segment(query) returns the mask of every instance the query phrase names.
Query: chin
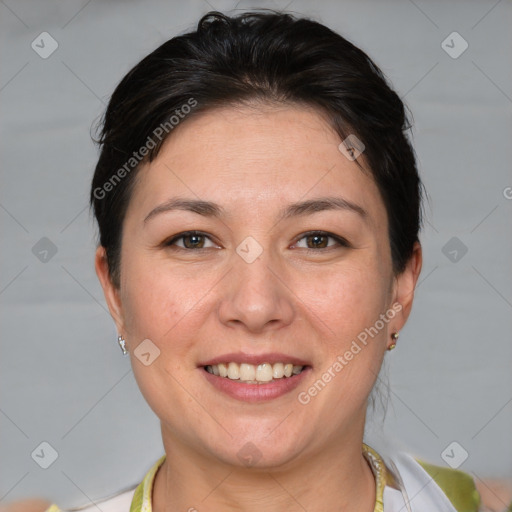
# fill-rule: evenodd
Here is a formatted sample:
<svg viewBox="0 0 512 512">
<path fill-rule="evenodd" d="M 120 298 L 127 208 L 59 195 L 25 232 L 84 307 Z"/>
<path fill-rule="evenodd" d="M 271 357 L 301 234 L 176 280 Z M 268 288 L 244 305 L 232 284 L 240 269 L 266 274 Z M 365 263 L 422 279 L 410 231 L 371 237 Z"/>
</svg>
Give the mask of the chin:
<svg viewBox="0 0 512 512">
<path fill-rule="evenodd" d="M 302 453 L 307 444 L 302 435 L 284 430 L 277 434 L 275 429 L 278 422 L 272 421 L 272 429 L 259 429 L 251 431 L 237 434 L 233 433 L 228 442 L 224 439 L 219 439 L 215 447 L 210 447 L 212 455 L 227 464 L 233 466 L 266 470 L 273 468 L 279 468 L 287 465 Z"/>
</svg>

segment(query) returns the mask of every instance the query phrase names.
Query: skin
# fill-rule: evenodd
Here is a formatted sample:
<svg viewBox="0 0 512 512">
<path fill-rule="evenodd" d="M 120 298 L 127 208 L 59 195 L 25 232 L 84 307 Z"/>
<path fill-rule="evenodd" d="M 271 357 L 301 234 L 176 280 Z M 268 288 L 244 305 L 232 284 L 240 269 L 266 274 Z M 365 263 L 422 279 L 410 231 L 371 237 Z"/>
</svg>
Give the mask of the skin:
<svg viewBox="0 0 512 512">
<path fill-rule="evenodd" d="M 304 511 L 349 510 L 374 511 L 375 480 L 361 452 L 367 401 L 393 333 L 401 330 L 410 312 L 422 258 L 419 243 L 403 274 L 393 275 L 385 206 L 373 179 L 338 150 L 340 139 L 320 114 L 303 106 L 261 106 L 217 109 L 180 123 L 155 160 L 142 168 L 124 222 L 121 256 L 121 288 L 112 286 L 103 247 L 97 249 L 95 264 L 111 314 L 127 342 L 134 374 L 145 399 L 161 421 L 162 436 L 167 459 L 156 476 L 153 498 L 154 512 L 197 511 Z M 221 393 L 206 380 L 199 363 L 219 355 L 239 351 L 254 353 L 281 352 L 309 360 L 312 370 L 300 388 L 273 400 L 256 404 L 241 402 Z M 397 302 L 403 307 L 307 406 L 298 402 L 297 393 L 308 389 L 350 346 L 352 341 Z M 328 196 L 342 197 L 367 211 L 365 218 L 349 210 L 325 210 L 278 221 L 279 210 L 290 203 Z M 180 210 L 161 213 L 144 223 L 145 218 L 154 207 L 175 196 L 212 201 L 226 209 L 223 217 L 215 218 Z M 248 235 L 257 240 L 263 251 L 253 263 L 247 263 L 235 250 Z M 162 243 L 187 230 L 200 230 L 209 236 L 198 240 L 203 249 L 184 249 L 190 238 L 177 240 L 178 246 L 166 246 Z M 147 367 L 133 353 L 145 338 L 157 346 L 161 354 Z M 262 457 L 253 467 L 246 467 L 236 455 L 247 442 L 254 443 Z M 320 248 L 303 234 L 312 230 L 325 231 L 348 240 L 348 248 L 329 238 L 320 238 Z"/>
<path fill-rule="evenodd" d="M 5 505 L 0 505 L 0 512 L 44 512 L 47 508 L 51 506 L 51 502 L 43 499 L 37 498 L 30 498 L 32 499 L 17 500 L 19 501 L 12 502 Z"/>
</svg>

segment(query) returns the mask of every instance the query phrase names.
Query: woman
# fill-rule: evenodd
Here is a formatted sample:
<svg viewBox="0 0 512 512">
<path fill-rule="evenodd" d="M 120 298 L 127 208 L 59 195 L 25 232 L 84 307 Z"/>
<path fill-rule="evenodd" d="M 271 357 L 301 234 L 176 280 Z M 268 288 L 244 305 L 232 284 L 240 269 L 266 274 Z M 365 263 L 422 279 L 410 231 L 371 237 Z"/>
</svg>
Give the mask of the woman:
<svg viewBox="0 0 512 512">
<path fill-rule="evenodd" d="M 133 68 L 116 88 L 106 111 L 101 139 L 101 153 L 92 183 L 91 202 L 99 227 L 100 242 L 96 254 L 96 269 L 125 354 L 129 354 L 140 390 L 160 420 L 165 452 L 138 486 L 98 505 L 103 511 L 125 510 L 154 512 L 255 510 L 276 511 L 432 511 L 477 510 L 479 498 L 471 478 L 463 473 L 422 463 L 401 452 L 385 458 L 363 442 L 367 404 L 386 352 L 394 347 L 409 315 L 422 262 L 419 234 L 421 215 L 421 185 L 412 148 L 405 133 L 409 126 L 403 103 L 365 52 L 319 23 L 276 13 L 248 13 L 233 18 L 214 12 L 202 17 L 196 31 L 167 41 Z"/>
</svg>

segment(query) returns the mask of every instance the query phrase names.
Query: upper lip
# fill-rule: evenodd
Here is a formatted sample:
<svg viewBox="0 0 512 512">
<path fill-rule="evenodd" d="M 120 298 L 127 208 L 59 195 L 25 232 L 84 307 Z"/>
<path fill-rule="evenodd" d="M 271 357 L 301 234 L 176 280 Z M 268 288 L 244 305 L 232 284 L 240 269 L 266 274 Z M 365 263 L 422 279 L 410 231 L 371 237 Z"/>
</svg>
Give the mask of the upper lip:
<svg viewBox="0 0 512 512">
<path fill-rule="evenodd" d="M 298 366 L 309 366 L 308 362 L 302 359 L 287 354 L 272 352 L 274 353 L 254 354 L 250 354 L 242 352 L 237 352 L 235 353 L 229 353 L 218 356 L 198 364 L 198 366 L 209 366 L 216 365 L 220 363 L 225 363 L 234 362 L 239 364 L 246 363 L 256 365 L 267 363 L 271 364 L 280 363 L 285 363 L 283 364 L 291 363 Z"/>
</svg>

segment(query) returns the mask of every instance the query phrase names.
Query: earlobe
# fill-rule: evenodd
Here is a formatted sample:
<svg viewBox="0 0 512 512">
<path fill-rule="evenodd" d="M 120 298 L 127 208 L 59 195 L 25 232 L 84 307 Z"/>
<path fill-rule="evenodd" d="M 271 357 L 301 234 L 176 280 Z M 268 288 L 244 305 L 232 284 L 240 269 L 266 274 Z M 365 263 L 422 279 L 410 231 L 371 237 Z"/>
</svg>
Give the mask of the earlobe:
<svg viewBox="0 0 512 512">
<path fill-rule="evenodd" d="M 124 333 L 125 331 L 123 311 L 119 291 L 113 284 L 110 277 L 108 263 L 104 246 L 99 246 L 96 251 L 95 258 L 95 267 L 96 273 L 103 289 L 104 294 L 110 313 L 116 324 L 117 329 L 119 333 Z"/>
</svg>

